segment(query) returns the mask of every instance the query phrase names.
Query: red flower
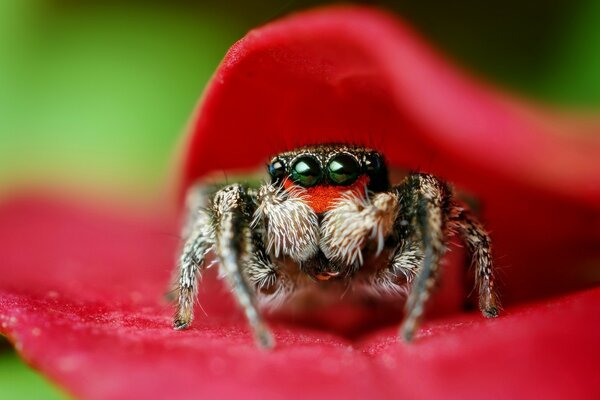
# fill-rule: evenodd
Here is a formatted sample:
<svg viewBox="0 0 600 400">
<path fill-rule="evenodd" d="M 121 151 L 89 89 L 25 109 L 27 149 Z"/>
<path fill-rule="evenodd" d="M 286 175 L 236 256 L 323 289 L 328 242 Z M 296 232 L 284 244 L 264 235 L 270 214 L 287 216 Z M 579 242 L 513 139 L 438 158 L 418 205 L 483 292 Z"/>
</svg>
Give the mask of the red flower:
<svg viewBox="0 0 600 400">
<path fill-rule="evenodd" d="M 209 317 L 197 319 L 191 330 L 177 333 L 171 329 L 172 308 L 160 300 L 168 281 L 177 243 L 159 232 L 177 232 L 176 224 L 168 218 L 139 220 L 52 201 L 17 199 L 0 207 L 0 328 L 28 361 L 76 396 L 95 398 L 218 397 L 282 398 L 450 397 L 465 398 L 498 397 L 590 398 L 600 392 L 600 378 L 597 372 L 600 294 L 599 287 L 549 300 L 549 296 L 580 290 L 597 282 L 600 253 L 600 136 L 577 134 L 584 129 L 600 133 L 599 123 L 560 119 L 545 110 L 505 96 L 469 78 L 427 47 L 413 31 L 384 13 L 360 8 L 331 8 L 292 16 L 254 31 L 232 47 L 209 86 L 183 151 L 180 192 L 197 177 L 212 171 L 256 168 L 271 154 L 296 145 L 329 141 L 351 141 L 382 149 L 391 164 L 433 172 L 478 196 L 483 206 L 483 217 L 494 241 L 506 310 L 498 320 L 484 320 L 477 314 L 457 314 L 426 322 L 414 344 L 397 343 L 394 327 L 380 329 L 351 340 L 331 332 L 278 323 L 274 328 L 279 348 L 269 353 L 256 349 L 244 321 L 228 294 L 215 279 L 204 278 L 199 300 Z M 537 303 L 520 305 L 530 299 L 547 299 Z"/>
</svg>

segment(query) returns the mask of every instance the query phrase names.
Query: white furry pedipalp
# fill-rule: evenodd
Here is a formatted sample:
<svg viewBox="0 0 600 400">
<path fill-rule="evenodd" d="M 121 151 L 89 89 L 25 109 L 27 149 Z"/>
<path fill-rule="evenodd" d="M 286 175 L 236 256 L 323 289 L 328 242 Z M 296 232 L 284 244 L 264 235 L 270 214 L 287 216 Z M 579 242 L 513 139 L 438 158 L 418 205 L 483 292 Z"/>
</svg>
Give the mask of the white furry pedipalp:
<svg viewBox="0 0 600 400">
<path fill-rule="evenodd" d="M 355 192 L 347 192 L 337 201 L 333 208 L 326 212 L 321 227 L 321 237 L 320 246 L 327 259 L 338 260 L 350 265 L 363 265 L 362 251 L 368 240 L 377 240 L 377 245 L 376 255 L 380 254 L 384 247 L 385 239 L 391 231 L 395 219 L 398 212 L 398 199 L 396 193 L 378 193 L 370 199 L 367 195 L 363 196 Z"/>
<path fill-rule="evenodd" d="M 295 188 L 284 190 L 281 185 L 268 184 L 261 187 L 257 196 L 258 206 L 254 214 L 252 224 L 253 228 L 263 222 L 266 233 L 266 251 L 276 257 L 287 255 L 297 262 L 306 261 L 317 253 L 319 248 L 319 236 L 318 219 L 313 209 L 308 204 L 304 196 L 304 188 Z"/>
</svg>

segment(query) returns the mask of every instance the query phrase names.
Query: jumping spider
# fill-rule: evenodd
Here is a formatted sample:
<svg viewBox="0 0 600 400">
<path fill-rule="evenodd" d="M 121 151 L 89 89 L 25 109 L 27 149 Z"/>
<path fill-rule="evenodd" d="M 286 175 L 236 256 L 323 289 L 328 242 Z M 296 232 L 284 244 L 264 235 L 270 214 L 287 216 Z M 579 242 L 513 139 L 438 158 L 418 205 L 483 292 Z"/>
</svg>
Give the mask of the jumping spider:
<svg viewBox="0 0 600 400">
<path fill-rule="evenodd" d="M 260 309 L 284 307 L 302 298 L 325 299 L 323 293 L 334 293 L 333 299 L 347 292 L 357 296 L 394 298 L 405 302 L 405 315 L 399 334 L 407 341 L 411 341 L 437 279 L 440 261 L 446 249 L 448 238 L 456 233 L 464 240 L 472 256 L 479 295 L 479 308 L 485 317 L 497 317 L 499 306 L 494 287 L 490 240 L 483 228 L 467 208 L 455 199 L 448 184 L 431 175 L 418 173 L 410 174 L 398 185 L 390 185 L 387 167 L 381 153 L 371 149 L 343 144 L 329 144 L 303 147 L 276 155 L 268 166 L 271 181 L 258 187 L 238 182 L 220 187 L 200 183 L 190 189 L 188 195 L 188 216 L 183 230 L 184 240 L 178 264 L 178 306 L 174 322 L 174 329 L 185 329 L 192 322 L 199 275 L 205 264 L 204 259 L 211 250 L 215 254 L 222 274 L 226 276 L 259 344 L 269 348 L 275 343 L 261 316 Z"/>
</svg>

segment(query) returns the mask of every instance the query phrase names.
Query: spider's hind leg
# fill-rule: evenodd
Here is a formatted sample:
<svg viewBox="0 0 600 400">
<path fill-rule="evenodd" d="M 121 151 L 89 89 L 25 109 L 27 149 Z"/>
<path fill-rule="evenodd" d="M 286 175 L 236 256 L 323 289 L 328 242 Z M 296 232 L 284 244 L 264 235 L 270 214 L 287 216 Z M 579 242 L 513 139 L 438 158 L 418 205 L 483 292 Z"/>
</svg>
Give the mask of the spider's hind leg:
<svg viewBox="0 0 600 400">
<path fill-rule="evenodd" d="M 177 309 L 172 326 L 178 330 L 187 328 L 193 320 L 193 310 L 198 288 L 198 279 L 205 262 L 205 257 L 214 244 L 214 235 L 211 222 L 211 214 L 207 208 L 210 197 L 214 192 L 214 188 L 200 183 L 189 190 L 186 203 L 186 219 L 182 233 L 184 242 L 182 248 L 175 277 L 177 298 Z"/>
<path fill-rule="evenodd" d="M 485 317 L 492 318 L 497 317 L 500 306 L 494 283 L 493 265 L 491 251 L 491 242 L 488 235 L 482 226 L 472 214 L 465 208 L 458 205 L 454 205 L 452 211 L 452 217 L 450 222 L 458 231 L 466 243 L 472 258 L 472 262 L 475 267 L 475 280 L 479 296 L 479 306 L 480 310 Z"/>
<path fill-rule="evenodd" d="M 225 273 L 237 300 L 243 309 L 247 319 L 250 324 L 259 345 L 267 349 L 275 345 L 272 336 L 259 314 L 254 292 L 245 275 L 244 271 L 253 261 L 253 256 L 258 250 L 253 235 L 251 224 L 253 210 L 252 199 L 245 188 L 238 184 L 232 184 L 222 189 L 215 194 L 213 201 L 215 240 L 215 248 L 222 269 Z"/>
</svg>

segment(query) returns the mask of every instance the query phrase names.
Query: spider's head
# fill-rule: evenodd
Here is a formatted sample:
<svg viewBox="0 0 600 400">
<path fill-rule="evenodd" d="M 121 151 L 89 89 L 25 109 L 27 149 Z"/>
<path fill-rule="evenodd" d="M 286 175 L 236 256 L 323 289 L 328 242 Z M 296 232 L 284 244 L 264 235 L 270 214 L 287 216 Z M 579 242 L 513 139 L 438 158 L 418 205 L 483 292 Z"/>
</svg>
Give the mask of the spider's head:
<svg viewBox="0 0 600 400">
<path fill-rule="evenodd" d="M 271 178 L 273 183 L 281 183 L 287 191 L 295 187 L 304 188 L 310 205 L 319 214 L 327 210 L 340 196 L 349 191 L 355 192 L 363 195 L 367 189 L 373 192 L 380 192 L 389 189 L 389 181 L 387 167 L 381 154 L 376 151 L 367 148 L 342 144 L 324 144 L 304 147 L 279 154 L 272 159 L 268 167 Z"/>
</svg>

